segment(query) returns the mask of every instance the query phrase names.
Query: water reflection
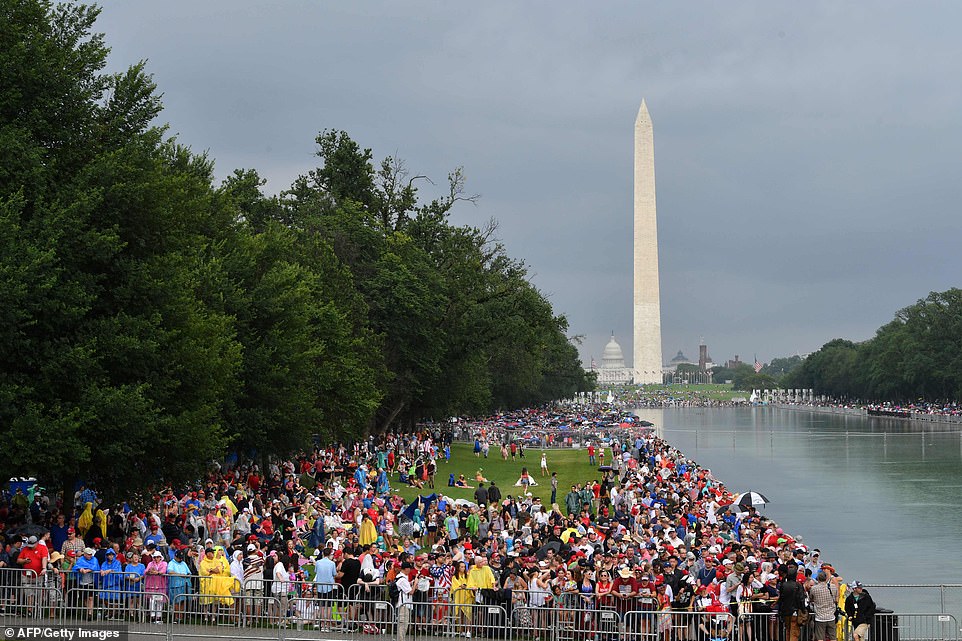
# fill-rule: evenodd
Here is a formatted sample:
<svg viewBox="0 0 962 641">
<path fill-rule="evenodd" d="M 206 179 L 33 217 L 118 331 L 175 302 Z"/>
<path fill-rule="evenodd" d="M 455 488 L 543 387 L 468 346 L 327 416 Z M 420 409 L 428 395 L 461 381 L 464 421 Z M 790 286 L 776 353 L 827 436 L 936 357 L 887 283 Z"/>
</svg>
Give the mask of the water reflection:
<svg viewBox="0 0 962 641">
<path fill-rule="evenodd" d="M 958 553 L 962 519 L 962 433 L 934 424 L 914 424 L 899 420 L 825 414 L 769 408 L 686 409 L 638 410 L 637 415 L 656 424 L 658 434 L 714 472 L 731 490 L 758 489 L 773 501 L 764 511 L 791 532 L 801 535 L 806 544 L 821 549 L 823 560 L 832 561 L 846 579 L 875 584 L 962 583 L 962 557 Z M 882 606 L 905 611 L 927 612 L 939 610 L 939 590 L 913 591 L 902 588 L 879 588 Z M 962 587 L 945 591 L 948 611 L 962 614 Z"/>
</svg>

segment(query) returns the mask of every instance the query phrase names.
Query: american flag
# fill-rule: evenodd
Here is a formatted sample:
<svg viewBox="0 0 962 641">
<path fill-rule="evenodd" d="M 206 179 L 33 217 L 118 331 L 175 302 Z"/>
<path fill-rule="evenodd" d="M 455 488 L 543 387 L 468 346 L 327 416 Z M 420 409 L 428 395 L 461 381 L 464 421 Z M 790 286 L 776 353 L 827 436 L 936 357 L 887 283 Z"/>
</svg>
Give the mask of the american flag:
<svg viewBox="0 0 962 641">
<path fill-rule="evenodd" d="M 755 373 L 759 373 L 763 367 L 763 366 L 756 358 L 754 362 L 754 369 Z"/>
</svg>

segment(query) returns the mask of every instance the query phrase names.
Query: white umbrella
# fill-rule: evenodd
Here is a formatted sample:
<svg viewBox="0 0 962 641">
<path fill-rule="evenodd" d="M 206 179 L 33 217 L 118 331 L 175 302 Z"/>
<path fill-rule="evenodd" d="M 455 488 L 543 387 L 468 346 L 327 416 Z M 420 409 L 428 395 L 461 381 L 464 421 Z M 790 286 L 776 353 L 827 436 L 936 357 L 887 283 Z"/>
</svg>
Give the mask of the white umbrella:
<svg viewBox="0 0 962 641">
<path fill-rule="evenodd" d="M 766 505 L 771 501 L 759 492 L 749 491 L 740 494 L 735 497 L 734 504 L 735 504 L 743 508 L 747 508 L 759 505 Z"/>
</svg>

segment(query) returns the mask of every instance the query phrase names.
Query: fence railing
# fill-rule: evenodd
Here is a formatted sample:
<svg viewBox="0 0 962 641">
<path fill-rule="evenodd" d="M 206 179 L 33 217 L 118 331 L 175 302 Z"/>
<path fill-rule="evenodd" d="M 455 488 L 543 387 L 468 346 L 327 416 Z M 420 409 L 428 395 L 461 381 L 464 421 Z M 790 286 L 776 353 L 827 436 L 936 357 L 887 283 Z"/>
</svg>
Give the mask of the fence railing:
<svg viewBox="0 0 962 641">
<path fill-rule="evenodd" d="M 750 611 L 749 607 L 719 612 L 622 609 L 608 606 L 604 600 L 575 594 L 572 599 L 550 598 L 539 606 L 540 599 L 521 592 L 506 597 L 495 591 L 478 594 L 470 589 L 448 594 L 442 590 L 417 591 L 400 605 L 383 598 L 369 599 L 357 598 L 358 591 L 335 589 L 317 591 L 313 586 L 272 595 L 188 593 L 174 595 L 148 590 L 112 590 L 99 587 L 73 587 L 64 592 L 39 580 L 13 584 L 0 577 L 0 626 L 24 625 L 46 621 L 64 626 L 90 622 L 125 625 L 133 636 L 217 638 L 325 640 L 334 638 L 359 641 L 378 636 L 392 636 L 401 641 L 470 636 L 511 641 L 725 641 L 823 641 L 831 630 L 838 641 L 854 641 L 854 628 L 844 616 L 839 620 L 796 625 L 798 620 L 767 612 Z M 897 613 L 881 610 L 874 618 L 869 641 L 959 641 L 959 624 L 955 616 L 943 613 Z"/>
</svg>

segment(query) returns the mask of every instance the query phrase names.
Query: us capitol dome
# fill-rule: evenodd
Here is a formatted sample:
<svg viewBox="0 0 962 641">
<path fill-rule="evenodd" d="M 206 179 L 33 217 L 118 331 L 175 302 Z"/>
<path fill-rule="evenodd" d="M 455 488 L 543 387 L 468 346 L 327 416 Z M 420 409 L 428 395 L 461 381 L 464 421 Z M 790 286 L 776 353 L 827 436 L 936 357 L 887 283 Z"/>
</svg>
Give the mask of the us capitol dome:
<svg viewBox="0 0 962 641">
<path fill-rule="evenodd" d="M 612 333 L 611 337 L 604 349 L 600 366 L 592 359 L 591 370 L 597 373 L 597 384 L 624 384 L 632 382 L 632 371 L 625 366 L 624 357 L 622 349 Z"/>
</svg>

